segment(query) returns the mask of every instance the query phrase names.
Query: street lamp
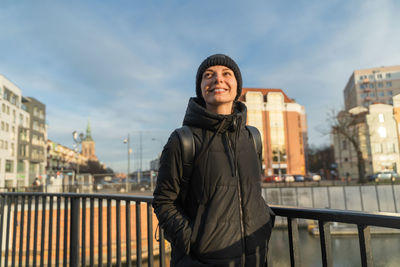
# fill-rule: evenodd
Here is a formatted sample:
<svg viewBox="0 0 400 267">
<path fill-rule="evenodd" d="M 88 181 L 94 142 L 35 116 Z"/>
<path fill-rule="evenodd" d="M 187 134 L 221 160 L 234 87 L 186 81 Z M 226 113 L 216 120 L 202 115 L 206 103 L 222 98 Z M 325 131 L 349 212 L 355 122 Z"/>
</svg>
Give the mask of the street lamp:
<svg viewBox="0 0 400 267">
<path fill-rule="evenodd" d="M 76 168 L 75 181 L 77 180 L 77 176 L 79 173 L 79 154 L 81 151 L 81 145 L 83 140 L 85 140 L 86 136 L 82 133 L 77 134 L 79 133 L 77 131 L 73 131 L 72 133 L 74 143 L 75 141 L 74 148 L 74 152 L 75 150 L 77 160 L 76 161 L 77 166 Z"/>
<path fill-rule="evenodd" d="M 152 169 L 150 172 L 150 177 L 151 191 L 153 191 L 154 185 L 154 180 L 153 182 L 154 176 L 154 172 Z M 156 138 L 153 138 L 150 140 L 154 141 L 158 141 L 160 145 L 162 151 L 163 144 L 162 141 Z M 159 167 L 161 154 L 163 152 L 160 152 L 159 154 L 158 152 L 157 158 L 158 162 L 156 168 L 158 169 Z"/>
<path fill-rule="evenodd" d="M 132 152 L 131 148 L 130 147 L 130 136 L 128 132 L 128 135 L 126 139 L 123 140 L 124 144 L 127 144 L 127 169 L 126 186 L 126 192 L 128 192 L 129 184 L 129 179 L 128 181 L 130 170 L 130 155 Z"/>
</svg>

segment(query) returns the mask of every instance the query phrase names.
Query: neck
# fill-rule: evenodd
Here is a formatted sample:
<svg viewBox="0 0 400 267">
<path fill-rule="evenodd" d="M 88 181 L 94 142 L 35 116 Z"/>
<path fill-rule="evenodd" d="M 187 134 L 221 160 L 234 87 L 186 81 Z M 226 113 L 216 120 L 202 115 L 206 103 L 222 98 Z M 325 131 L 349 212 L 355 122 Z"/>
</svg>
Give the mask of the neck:
<svg viewBox="0 0 400 267">
<path fill-rule="evenodd" d="M 232 103 L 221 104 L 217 106 L 210 105 L 206 103 L 206 109 L 217 114 L 223 115 L 227 115 L 232 114 L 233 108 L 233 103 L 231 102 Z"/>
</svg>

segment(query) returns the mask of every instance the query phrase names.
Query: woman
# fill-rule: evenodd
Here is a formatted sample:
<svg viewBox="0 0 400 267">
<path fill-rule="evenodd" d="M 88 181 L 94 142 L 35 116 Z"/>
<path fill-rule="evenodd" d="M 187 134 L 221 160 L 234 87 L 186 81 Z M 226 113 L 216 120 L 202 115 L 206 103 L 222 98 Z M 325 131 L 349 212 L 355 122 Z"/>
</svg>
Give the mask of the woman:
<svg viewBox="0 0 400 267">
<path fill-rule="evenodd" d="M 153 205 L 160 224 L 172 246 L 171 266 L 265 266 L 267 247 L 273 224 L 273 213 L 261 196 L 260 177 L 260 165 L 251 135 L 245 127 L 246 117 L 246 106 L 238 101 L 242 88 L 242 80 L 239 67 L 229 56 L 218 54 L 209 57 L 202 62 L 198 69 L 196 77 L 196 97 L 190 98 L 183 124 L 189 126 L 193 134 L 195 146 L 195 154 L 190 181 L 183 181 L 183 166 L 181 146 L 177 132 L 173 132 L 164 148 L 160 161 L 160 165 Z"/>
</svg>

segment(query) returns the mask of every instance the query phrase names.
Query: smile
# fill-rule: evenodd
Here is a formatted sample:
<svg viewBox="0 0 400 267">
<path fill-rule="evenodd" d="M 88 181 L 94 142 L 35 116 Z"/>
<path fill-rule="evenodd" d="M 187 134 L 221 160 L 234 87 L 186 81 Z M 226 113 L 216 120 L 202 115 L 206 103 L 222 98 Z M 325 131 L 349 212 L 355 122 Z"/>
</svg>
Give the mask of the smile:
<svg viewBox="0 0 400 267">
<path fill-rule="evenodd" d="M 218 88 L 210 90 L 210 92 L 219 93 L 227 91 L 227 89 Z"/>
</svg>

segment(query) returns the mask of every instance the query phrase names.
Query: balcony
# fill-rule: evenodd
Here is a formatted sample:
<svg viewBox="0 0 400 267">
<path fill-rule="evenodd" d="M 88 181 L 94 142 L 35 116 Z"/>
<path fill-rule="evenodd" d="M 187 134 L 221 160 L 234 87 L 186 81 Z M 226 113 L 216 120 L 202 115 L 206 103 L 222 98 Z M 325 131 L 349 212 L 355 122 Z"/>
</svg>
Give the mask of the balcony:
<svg viewBox="0 0 400 267">
<path fill-rule="evenodd" d="M 103 264 L 120 266 L 124 263 L 128 266 L 142 266 L 146 260 L 148 266 L 154 266 L 156 257 L 159 261 L 159 266 L 166 266 L 169 247 L 165 241 L 163 231 L 155 231 L 157 223 L 151 206 L 152 196 L 82 194 L 67 193 L 61 194 L 39 193 L 0 193 L 0 226 L 7 231 L 0 231 L 0 248 L 4 248 L 0 256 L 0 262 L 4 262 L 4 266 L 33 266 L 40 265 L 50 266 L 54 263 L 57 267 L 62 264 L 71 266 L 86 265 L 94 266 Z M 332 266 L 333 256 L 331 252 L 330 231 L 330 222 L 336 222 L 357 225 L 361 260 L 362 266 L 373 266 L 371 246 L 370 227 L 376 226 L 396 229 L 400 229 L 400 215 L 392 213 L 371 213 L 325 209 L 296 208 L 281 206 L 271 206 L 276 215 L 286 219 L 287 223 L 289 244 L 289 251 L 291 266 L 299 266 L 299 254 L 298 219 L 306 219 L 318 221 L 322 266 Z M 154 238 L 157 232 L 159 239 Z"/>
</svg>

